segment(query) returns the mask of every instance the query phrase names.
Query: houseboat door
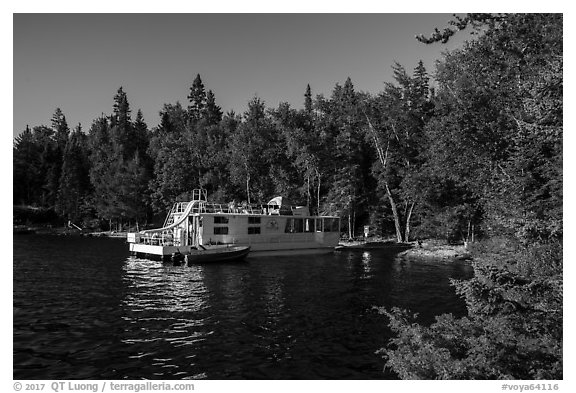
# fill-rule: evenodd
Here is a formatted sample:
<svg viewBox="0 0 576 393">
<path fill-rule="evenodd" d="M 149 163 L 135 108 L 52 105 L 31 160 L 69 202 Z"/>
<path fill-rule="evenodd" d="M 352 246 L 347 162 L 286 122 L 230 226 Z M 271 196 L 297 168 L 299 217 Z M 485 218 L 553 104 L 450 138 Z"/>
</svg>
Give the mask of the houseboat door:
<svg viewBox="0 0 576 393">
<path fill-rule="evenodd" d="M 196 247 L 200 244 L 200 227 L 199 223 L 200 217 L 198 216 L 188 216 L 188 234 L 189 232 L 188 241 L 188 245 Z"/>
</svg>

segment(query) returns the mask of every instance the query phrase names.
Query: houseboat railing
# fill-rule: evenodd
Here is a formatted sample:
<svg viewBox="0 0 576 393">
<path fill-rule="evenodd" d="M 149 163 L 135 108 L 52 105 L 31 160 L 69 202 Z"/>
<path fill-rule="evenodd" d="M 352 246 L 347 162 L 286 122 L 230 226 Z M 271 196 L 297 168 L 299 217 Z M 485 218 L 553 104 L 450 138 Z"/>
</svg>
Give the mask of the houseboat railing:
<svg viewBox="0 0 576 393">
<path fill-rule="evenodd" d="M 232 214 L 271 215 L 309 215 L 307 208 L 292 206 L 263 205 L 251 204 L 243 204 L 239 205 L 232 203 L 227 203 L 229 204 L 206 202 L 202 201 L 192 208 L 190 213 L 221 213 Z M 178 202 L 173 206 L 164 222 L 164 227 L 165 227 L 173 223 L 176 216 L 185 212 L 190 202 Z"/>
</svg>

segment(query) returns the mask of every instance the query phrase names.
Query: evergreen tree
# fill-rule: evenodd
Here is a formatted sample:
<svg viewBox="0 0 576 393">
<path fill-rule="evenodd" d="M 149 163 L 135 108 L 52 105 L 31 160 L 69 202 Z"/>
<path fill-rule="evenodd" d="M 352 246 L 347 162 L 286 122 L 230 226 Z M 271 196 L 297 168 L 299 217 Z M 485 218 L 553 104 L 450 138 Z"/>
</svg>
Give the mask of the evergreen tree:
<svg viewBox="0 0 576 393">
<path fill-rule="evenodd" d="M 347 78 L 343 87 L 337 84 L 332 93 L 331 98 L 325 108 L 324 133 L 330 135 L 327 146 L 331 146 L 332 156 L 329 161 L 332 165 L 329 171 L 331 175 L 330 182 L 331 186 L 327 199 L 336 205 L 338 213 L 347 217 L 345 224 L 350 238 L 354 237 L 355 228 L 365 200 L 362 191 L 362 185 L 367 169 L 364 159 L 367 154 L 367 147 L 364 141 L 362 131 L 364 121 L 361 117 L 359 97 L 354 88 L 351 78 Z"/>
<path fill-rule="evenodd" d="M 66 119 L 61 109 L 57 108 L 52 118 L 51 123 L 52 127 L 55 132 L 55 139 L 57 143 L 59 149 L 63 152 L 67 143 L 70 132 Z"/>
<path fill-rule="evenodd" d="M 305 95 L 304 108 L 305 112 L 310 115 L 312 114 L 313 106 L 311 89 L 309 84 L 307 84 Z"/>
<path fill-rule="evenodd" d="M 118 170 L 115 177 L 115 184 L 113 196 L 114 204 L 117 209 L 116 216 L 123 222 L 135 220 L 137 225 L 141 222 L 146 219 L 148 207 L 147 204 L 147 192 L 149 179 L 144 166 L 137 154 L 135 157 L 127 161 L 121 160 L 118 164 Z"/>
<path fill-rule="evenodd" d="M 115 173 L 116 156 L 111 135 L 111 129 L 107 118 L 102 116 L 93 122 L 88 135 L 88 141 L 90 153 L 90 180 L 94 191 L 92 200 L 95 209 L 99 217 L 109 220 L 115 219 L 114 203 L 112 199 Z"/>
<path fill-rule="evenodd" d="M 133 157 L 137 149 L 137 145 L 138 137 L 135 133 L 131 120 L 131 111 L 127 96 L 122 87 L 120 87 L 114 97 L 114 101 L 113 112 L 110 118 L 111 135 L 114 147 L 122 157 L 124 159 L 129 159 Z"/>
<path fill-rule="evenodd" d="M 81 218 L 82 208 L 90 191 L 89 170 L 87 155 L 86 137 L 82 131 L 80 125 L 78 125 L 68 140 L 64 153 L 61 177 L 57 203 L 59 214 L 69 220 L 75 222 Z"/>
<path fill-rule="evenodd" d="M 210 125 L 215 125 L 219 124 L 222 119 L 223 114 L 221 108 L 216 104 L 214 94 L 210 89 L 206 96 L 206 105 L 204 110 L 203 117 L 205 120 L 207 125 L 212 126 Z"/>
<path fill-rule="evenodd" d="M 51 128 L 44 126 L 35 126 L 32 131 L 34 142 L 38 148 L 38 179 L 41 185 L 35 190 L 34 204 L 47 208 L 53 208 L 54 206 L 57 192 L 61 161 L 58 147 L 54 137 L 55 131 Z"/>
<path fill-rule="evenodd" d="M 145 121 L 141 110 L 139 109 L 137 112 L 136 118 L 132 125 L 135 138 L 133 142 L 136 150 L 135 156 L 143 166 L 146 174 L 149 178 L 152 176 L 153 168 L 153 161 L 149 154 L 151 134 Z"/>
<path fill-rule="evenodd" d="M 114 97 L 113 114 L 111 119 L 111 123 L 112 127 L 117 126 L 125 132 L 129 129 L 129 124 L 131 120 L 131 112 L 127 97 L 127 95 L 124 91 L 122 85 L 118 90 Z"/>
<path fill-rule="evenodd" d="M 188 114 L 191 122 L 195 122 L 199 121 L 202 117 L 206 108 L 207 102 L 207 96 L 205 90 L 204 85 L 199 74 L 198 73 L 190 88 L 190 92 L 188 96 L 189 103 L 188 108 Z"/>
<path fill-rule="evenodd" d="M 29 126 L 26 126 L 26 129 L 14 139 L 13 154 L 13 185 L 14 191 L 13 200 L 14 204 L 32 204 L 36 202 L 35 196 L 40 188 L 43 181 L 41 177 L 40 154 L 40 149 Z"/>
<path fill-rule="evenodd" d="M 53 142 L 50 154 L 47 182 L 45 187 L 48 191 L 51 206 L 55 205 L 59 188 L 60 188 L 60 181 L 64 152 L 69 136 L 70 131 L 65 117 L 60 108 L 57 108 L 52 118 L 52 128 L 54 132 L 52 136 Z"/>
</svg>

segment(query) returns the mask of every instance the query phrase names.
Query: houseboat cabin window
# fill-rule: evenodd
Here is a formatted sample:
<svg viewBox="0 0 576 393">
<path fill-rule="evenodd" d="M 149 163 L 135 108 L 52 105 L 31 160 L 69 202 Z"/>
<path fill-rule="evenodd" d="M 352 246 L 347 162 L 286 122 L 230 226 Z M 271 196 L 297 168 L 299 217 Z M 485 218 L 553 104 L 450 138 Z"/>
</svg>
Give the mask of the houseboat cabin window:
<svg viewBox="0 0 576 393">
<path fill-rule="evenodd" d="M 316 231 L 318 232 L 322 232 L 323 230 L 322 220 L 321 218 L 317 218 L 316 220 L 315 218 L 316 226 Z"/>
<path fill-rule="evenodd" d="M 324 232 L 339 232 L 339 219 L 337 218 L 324 218 L 324 223 L 323 221 L 324 227 Z"/>
<path fill-rule="evenodd" d="M 227 235 L 228 233 L 228 227 L 214 227 L 214 235 Z"/>
<path fill-rule="evenodd" d="M 286 221 L 285 233 L 300 233 L 304 232 L 304 219 L 294 218 L 288 218 Z"/>
<path fill-rule="evenodd" d="M 249 216 L 248 219 L 248 224 L 260 224 L 261 222 L 261 217 L 255 217 Z"/>
<path fill-rule="evenodd" d="M 290 233 L 294 232 L 294 228 L 293 219 L 286 219 L 285 233 Z"/>
<path fill-rule="evenodd" d="M 308 218 L 304 220 L 305 225 L 304 226 L 304 231 L 307 232 L 314 232 L 315 230 L 315 220 L 310 218 Z"/>
<path fill-rule="evenodd" d="M 228 224 L 229 220 L 230 219 L 226 216 L 214 216 L 214 224 Z"/>
<path fill-rule="evenodd" d="M 259 227 L 248 227 L 248 234 L 260 234 L 261 232 L 261 228 Z"/>
</svg>

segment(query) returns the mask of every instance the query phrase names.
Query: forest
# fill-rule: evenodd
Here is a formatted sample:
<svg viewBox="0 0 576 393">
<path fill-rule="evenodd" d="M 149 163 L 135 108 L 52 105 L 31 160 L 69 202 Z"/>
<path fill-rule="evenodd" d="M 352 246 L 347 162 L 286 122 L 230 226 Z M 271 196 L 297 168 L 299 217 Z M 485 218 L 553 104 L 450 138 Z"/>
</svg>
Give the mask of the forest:
<svg viewBox="0 0 576 393">
<path fill-rule="evenodd" d="M 351 77 L 335 85 L 329 97 L 314 95 L 310 83 L 304 92 L 302 108 L 293 108 L 285 102 L 272 109 L 255 95 L 243 113 L 223 113 L 212 90 L 206 88 L 199 74 L 191 83 L 187 103 L 163 104 L 160 125 L 149 128 L 140 109 L 134 113 L 122 86 L 113 97 L 111 114 L 95 119 L 86 133 L 79 124 L 71 129 L 62 110 L 56 109 L 50 124 L 28 127 L 13 139 L 13 194 L 15 223 L 45 222 L 60 226 L 69 221 L 84 228 L 144 227 L 162 219 L 173 202 L 190 200 L 192 188 L 205 188 L 211 201 L 263 203 L 278 195 L 311 208 L 313 213 L 340 215 L 342 238 L 361 237 L 363 225 L 370 225 L 376 235 L 402 242 L 431 238 L 468 244 L 473 255 L 474 279 L 452 283 L 468 306 L 468 317 L 439 316 L 434 324 L 425 327 L 405 309 L 379 310 L 388 316 L 396 338 L 379 352 L 401 379 L 562 379 L 563 94 L 563 18 L 561 14 L 469 14 L 464 17 L 455 16 L 449 27 L 418 38 L 423 45 L 447 41 L 460 30 L 469 29 L 476 35 L 459 49 L 444 53 L 431 74 L 421 62 L 408 67 L 393 63 L 393 79 L 376 95 L 355 90 Z"/>
</svg>

